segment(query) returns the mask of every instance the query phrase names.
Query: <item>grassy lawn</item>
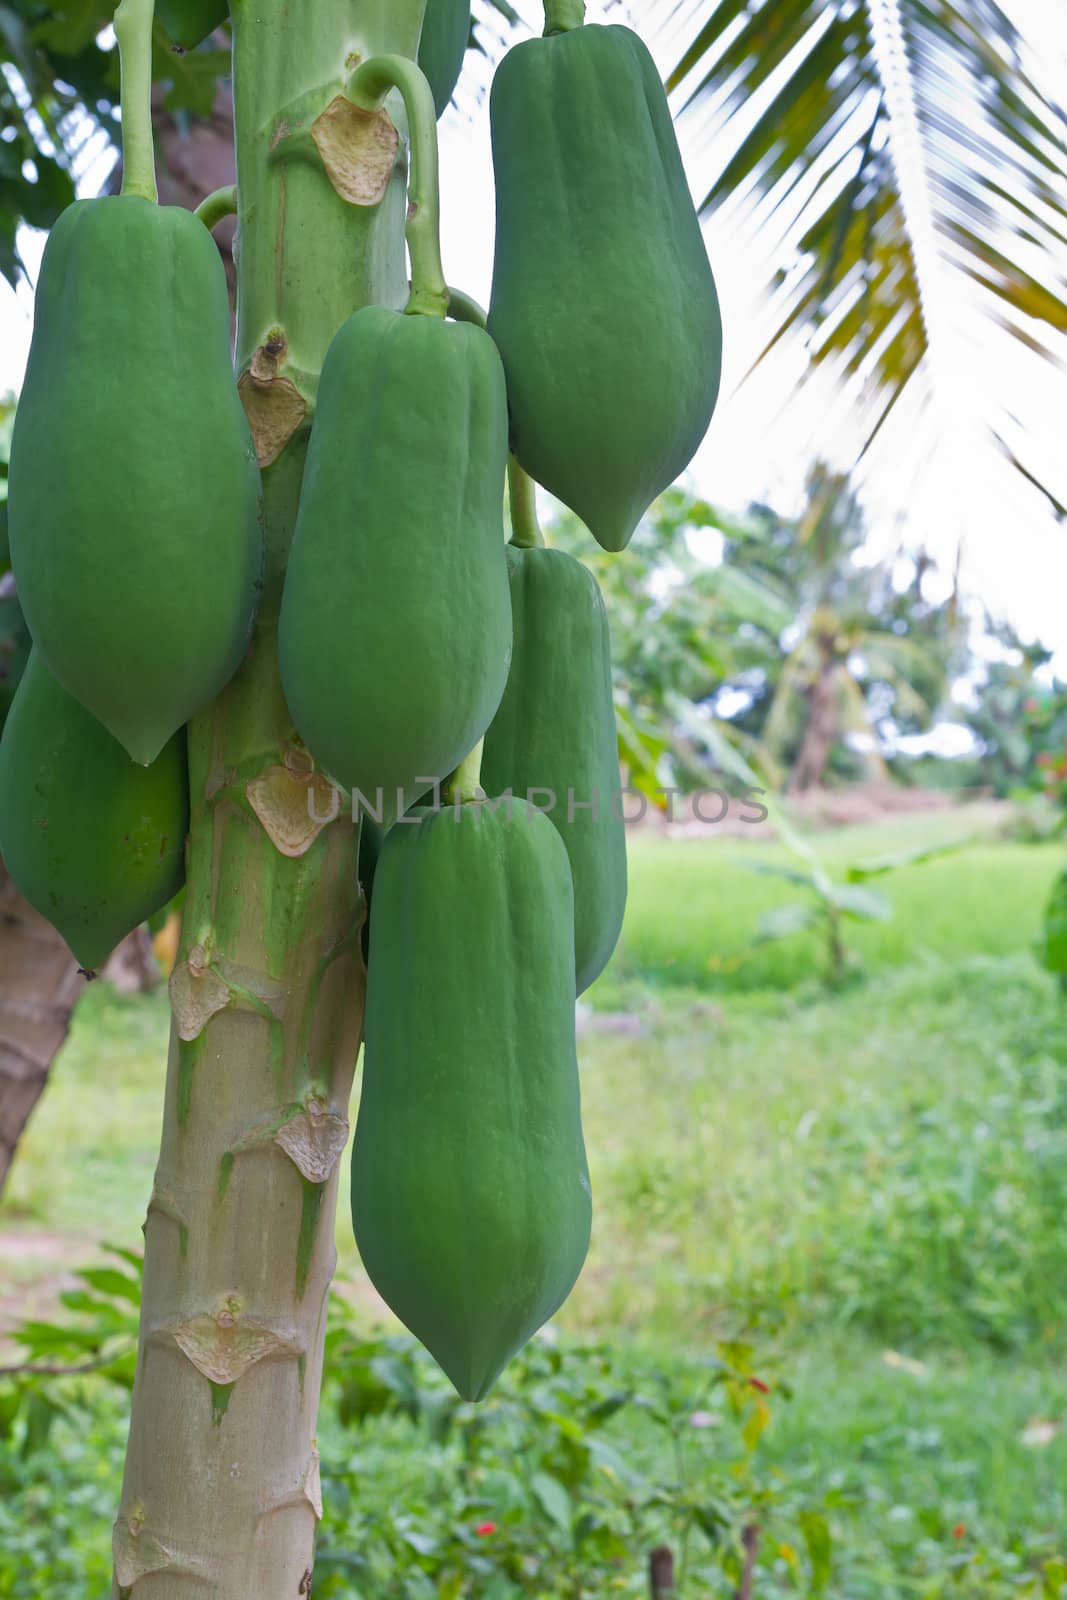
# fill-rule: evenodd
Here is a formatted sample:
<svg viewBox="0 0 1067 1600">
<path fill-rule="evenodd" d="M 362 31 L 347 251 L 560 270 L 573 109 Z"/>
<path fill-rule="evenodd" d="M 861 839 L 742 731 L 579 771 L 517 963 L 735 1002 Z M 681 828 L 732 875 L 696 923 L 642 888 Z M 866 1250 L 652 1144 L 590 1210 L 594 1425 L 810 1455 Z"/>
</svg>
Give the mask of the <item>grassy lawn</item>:
<svg viewBox="0 0 1067 1600">
<path fill-rule="evenodd" d="M 613 962 L 590 995 L 596 1005 L 616 1004 L 633 979 L 659 988 L 688 987 L 725 993 L 793 988 L 808 982 L 824 965 L 824 953 L 814 935 L 800 935 L 786 942 L 753 947 L 752 939 L 761 914 L 777 906 L 804 899 L 805 891 L 751 869 L 761 863 L 797 864 L 773 842 L 710 838 L 708 842 L 637 832 L 630 837 L 630 892 L 622 941 Z M 1055 844 L 1017 846 L 989 838 L 989 813 L 978 808 L 903 817 L 878 825 L 844 829 L 817 838 L 818 851 L 831 875 L 921 846 L 974 839 L 963 851 L 891 872 L 876 882 L 896 910 L 889 923 L 851 923 L 851 942 L 869 970 L 971 954 L 1009 955 L 1034 941 L 1048 887 L 1062 863 L 1062 848 Z"/>
<path fill-rule="evenodd" d="M 583 1278 L 559 1321 L 566 1334 L 618 1340 L 649 1368 L 710 1353 L 724 1339 L 746 1339 L 775 1391 L 758 1458 L 765 1482 L 788 1487 L 790 1516 L 767 1511 L 762 1594 L 826 1594 L 844 1600 L 1061 1594 L 1058 1558 L 1067 1558 L 1067 1027 L 1060 998 L 1029 952 L 1062 850 L 1000 841 L 986 834 L 967 849 L 881 879 L 896 917 L 849 930 L 864 974 L 838 994 L 820 985 L 821 951 L 810 937 L 751 950 L 751 932 L 762 910 L 797 897 L 794 887 L 745 868 L 776 847 L 730 840 L 672 842 L 646 833 L 631 839 L 631 897 L 621 952 L 589 998 L 600 1011 L 629 1010 L 639 1031 L 611 1032 L 604 1018 L 580 1039 L 585 1119 L 596 1207 L 593 1249 Z M 81 1003 L 73 1036 L 25 1143 L 0 1214 L 0 1264 L 21 1299 L 49 1293 L 62 1260 L 88 1261 L 98 1240 L 136 1244 L 154 1167 L 166 1039 L 165 998 L 121 1000 L 98 985 Z M 830 870 L 910 847 L 921 837 L 959 838 L 972 824 L 958 813 L 841 831 L 824 848 Z M 833 1561 L 821 1589 L 796 1553 L 796 1507 L 811 1503 L 826 1521 Z M 343 1196 L 338 1240 L 343 1278 L 358 1275 Z M 377 1311 L 361 1290 L 357 1314 L 369 1322 Z"/>
</svg>

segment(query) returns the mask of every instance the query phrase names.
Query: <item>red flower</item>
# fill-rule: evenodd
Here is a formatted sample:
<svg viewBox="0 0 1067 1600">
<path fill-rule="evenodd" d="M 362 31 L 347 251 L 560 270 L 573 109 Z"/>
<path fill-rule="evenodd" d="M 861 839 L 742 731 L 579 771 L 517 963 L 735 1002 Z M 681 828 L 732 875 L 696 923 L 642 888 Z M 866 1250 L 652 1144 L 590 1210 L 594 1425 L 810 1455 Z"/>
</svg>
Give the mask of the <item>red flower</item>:
<svg viewBox="0 0 1067 1600">
<path fill-rule="evenodd" d="M 953 1537 L 958 1540 L 963 1538 L 966 1533 L 966 1526 L 962 1522 L 956 1524 L 952 1530 Z"/>
<path fill-rule="evenodd" d="M 491 1535 L 496 1532 L 497 1526 L 495 1522 L 491 1521 L 484 1521 L 476 1526 L 475 1531 L 479 1537 L 486 1537 Z"/>
<path fill-rule="evenodd" d="M 758 1377 L 750 1376 L 748 1380 L 751 1386 L 755 1388 L 762 1394 L 770 1394 L 770 1386 Z"/>
</svg>

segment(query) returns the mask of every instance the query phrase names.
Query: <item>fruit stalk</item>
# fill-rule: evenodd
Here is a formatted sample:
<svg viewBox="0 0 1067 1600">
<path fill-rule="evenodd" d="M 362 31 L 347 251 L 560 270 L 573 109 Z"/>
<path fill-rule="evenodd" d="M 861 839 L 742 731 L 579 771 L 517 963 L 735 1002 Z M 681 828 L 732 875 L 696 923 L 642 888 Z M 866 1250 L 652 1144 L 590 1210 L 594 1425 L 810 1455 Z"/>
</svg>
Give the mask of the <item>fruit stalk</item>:
<svg viewBox="0 0 1067 1600">
<path fill-rule="evenodd" d="M 536 486 L 533 479 L 525 472 L 514 456 L 510 456 L 508 464 L 509 501 L 512 533 L 510 543 L 519 548 L 536 548 L 544 545 L 544 537 L 539 523 L 536 504 Z"/>
<path fill-rule="evenodd" d="M 151 43 L 155 0 L 121 0 L 114 17 L 114 27 L 120 55 L 123 165 L 121 193 L 157 201 L 151 114 Z"/>
<path fill-rule="evenodd" d="M 235 185 L 228 185 L 215 190 L 208 194 L 195 209 L 195 214 L 210 231 L 223 219 L 237 212 L 237 194 Z"/>
<path fill-rule="evenodd" d="M 356 830 L 342 816 L 324 826 L 330 795 L 294 734 L 280 688 L 275 642 L 282 581 L 298 502 L 308 435 L 304 420 L 264 471 L 265 586 L 251 649 L 235 680 L 190 727 L 192 811 L 182 942 L 171 988 L 174 1016 L 160 1156 L 147 1218 L 140 1347 L 122 1502 L 115 1529 L 113 1596 L 142 1600 L 286 1600 L 310 1592 L 320 1495 L 315 1433 L 333 1241 L 337 1172 L 361 1022 L 362 981 Z M 238 186 L 238 368 L 255 367 L 261 405 L 313 406 L 317 375 L 332 334 L 354 307 L 371 302 L 401 306 L 405 296 L 403 163 L 399 161 L 378 206 L 349 205 L 303 148 L 291 159 L 276 137 L 280 122 L 313 121 L 342 91 L 348 53 L 416 52 L 424 0 L 319 0 L 314 30 L 286 0 L 233 0 Z"/>
<path fill-rule="evenodd" d="M 585 14 L 585 0 L 544 0 L 545 22 L 544 36 L 566 32 L 583 25 Z"/>
<path fill-rule="evenodd" d="M 446 804 L 455 806 L 476 801 L 481 797 L 480 782 L 481 768 L 484 739 L 478 742 L 444 783 L 441 791 Z"/>
</svg>

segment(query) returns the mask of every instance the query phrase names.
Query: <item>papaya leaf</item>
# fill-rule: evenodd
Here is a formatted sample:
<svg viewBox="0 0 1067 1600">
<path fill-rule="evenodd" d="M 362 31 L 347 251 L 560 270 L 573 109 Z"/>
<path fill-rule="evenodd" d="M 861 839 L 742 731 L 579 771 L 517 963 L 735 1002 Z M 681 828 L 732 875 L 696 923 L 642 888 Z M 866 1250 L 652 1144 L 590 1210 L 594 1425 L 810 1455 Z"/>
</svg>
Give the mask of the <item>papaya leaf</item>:
<svg viewBox="0 0 1067 1600">
<path fill-rule="evenodd" d="M 892 919 L 892 907 L 886 898 L 875 891 L 851 884 L 833 884 L 828 898 L 833 905 L 845 915 L 856 919 L 887 922 Z"/>
<path fill-rule="evenodd" d="M 99 0 L 60 0 L 59 4 L 52 8 L 48 21 L 38 26 L 35 32 L 35 39 L 40 44 L 62 56 L 75 56 L 86 48 L 111 19 L 111 9 Z"/>
<path fill-rule="evenodd" d="M 231 69 L 230 54 L 225 50 L 202 48 L 178 54 L 168 48 L 165 54 L 165 64 L 156 67 L 155 74 L 156 78 L 170 78 L 170 83 L 164 101 L 167 110 L 174 112 L 185 111 L 198 118 L 210 118 L 215 103 L 218 81 L 228 76 Z"/>
<path fill-rule="evenodd" d="M 758 922 L 754 940 L 758 944 L 781 940 L 809 930 L 820 922 L 820 913 L 816 906 L 798 903 L 771 909 L 764 913 Z"/>
<path fill-rule="evenodd" d="M 846 868 L 846 878 L 851 883 L 860 883 L 903 867 L 921 864 L 962 850 L 975 843 L 974 836 L 968 835 L 945 843 L 896 852 L 862 863 L 855 863 Z"/>
<path fill-rule="evenodd" d="M 49 229 L 61 213 L 75 198 L 74 183 L 70 173 L 57 161 L 38 153 L 34 155 L 32 164 L 36 170 L 36 179 L 26 182 L 23 188 L 23 220 L 31 226 L 42 229 Z"/>
<path fill-rule="evenodd" d="M 782 863 L 762 861 L 742 862 L 746 870 L 764 876 L 771 876 L 809 888 L 813 887 L 810 873 L 798 868 L 788 866 Z"/>
</svg>

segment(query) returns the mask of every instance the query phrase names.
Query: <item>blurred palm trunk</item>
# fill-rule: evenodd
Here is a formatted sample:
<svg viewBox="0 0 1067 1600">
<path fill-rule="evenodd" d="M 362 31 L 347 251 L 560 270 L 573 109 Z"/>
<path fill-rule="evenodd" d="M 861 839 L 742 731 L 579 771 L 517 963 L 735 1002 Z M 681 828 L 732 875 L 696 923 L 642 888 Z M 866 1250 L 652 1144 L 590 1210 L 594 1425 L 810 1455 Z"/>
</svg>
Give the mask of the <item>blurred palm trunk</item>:
<svg viewBox="0 0 1067 1600">
<path fill-rule="evenodd" d="M 3 1189 L 20 1137 L 45 1086 L 54 1057 L 67 1036 L 74 1002 L 83 984 L 77 965 L 59 934 L 22 899 L 0 865 L 0 1194 Z"/>
<path fill-rule="evenodd" d="M 833 639 L 819 637 L 819 670 L 808 694 L 808 716 L 800 750 L 789 783 L 789 790 L 800 793 L 821 783 L 828 765 L 831 751 L 839 732 L 837 665 Z"/>
</svg>

